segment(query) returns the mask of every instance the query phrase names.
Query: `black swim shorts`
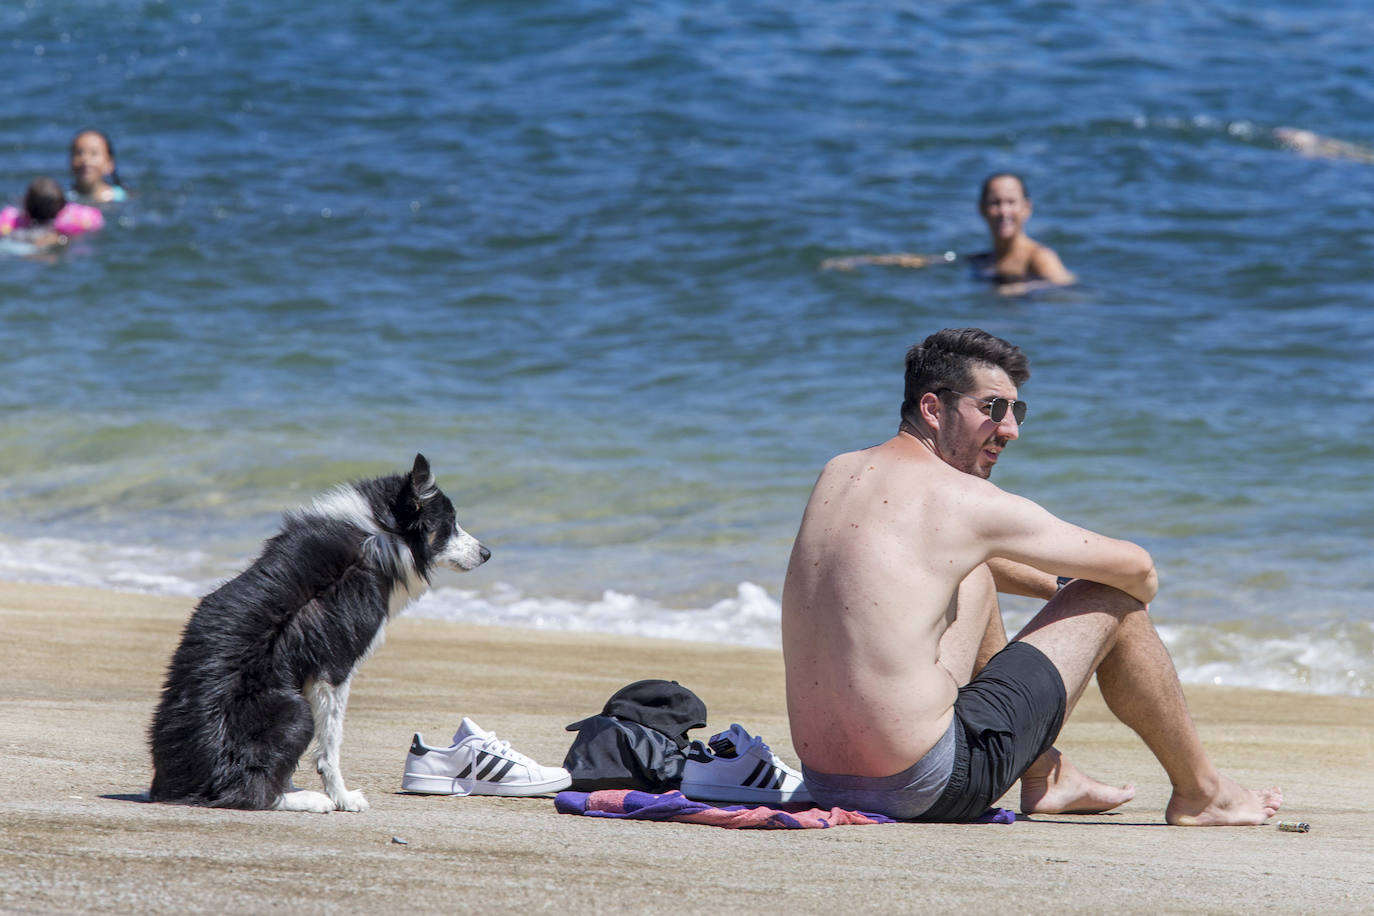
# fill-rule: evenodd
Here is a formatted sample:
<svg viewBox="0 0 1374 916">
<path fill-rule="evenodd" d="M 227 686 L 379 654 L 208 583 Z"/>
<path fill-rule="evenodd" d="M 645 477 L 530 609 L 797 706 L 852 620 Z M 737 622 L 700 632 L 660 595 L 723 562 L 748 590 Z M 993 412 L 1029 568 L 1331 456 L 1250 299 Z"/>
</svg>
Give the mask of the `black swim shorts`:
<svg viewBox="0 0 1374 916">
<path fill-rule="evenodd" d="M 1062 726 L 1067 704 L 1065 687 L 1057 668 L 1042 651 L 1025 642 L 1011 642 L 991 659 L 966 686 L 961 688 L 954 706 L 956 741 L 954 767 L 944 793 L 917 821 L 964 822 L 976 820 L 1019 779 L 1022 773 L 1053 744 Z"/>
</svg>

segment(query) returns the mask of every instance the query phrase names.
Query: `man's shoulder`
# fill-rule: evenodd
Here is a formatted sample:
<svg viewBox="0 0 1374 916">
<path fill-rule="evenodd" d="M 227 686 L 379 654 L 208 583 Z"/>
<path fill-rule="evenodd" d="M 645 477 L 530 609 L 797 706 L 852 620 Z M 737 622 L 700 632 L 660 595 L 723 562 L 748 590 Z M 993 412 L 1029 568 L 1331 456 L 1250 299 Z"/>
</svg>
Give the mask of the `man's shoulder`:
<svg viewBox="0 0 1374 916">
<path fill-rule="evenodd" d="M 821 480 L 835 483 L 863 478 L 885 481 L 910 496 L 935 491 L 953 496 L 958 500 L 966 499 L 965 494 L 978 494 L 989 488 L 997 492 L 1002 492 L 987 481 L 954 468 L 911 437 L 900 434 L 884 442 L 865 448 L 839 454 L 828 461 L 821 474 Z"/>
<path fill-rule="evenodd" d="M 844 468 L 860 464 L 866 460 L 880 459 L 880 450 L 886 443 L 879 443 L 873 445 L 838 454 L 827 461 L 826 468 Z"/>
</svg>

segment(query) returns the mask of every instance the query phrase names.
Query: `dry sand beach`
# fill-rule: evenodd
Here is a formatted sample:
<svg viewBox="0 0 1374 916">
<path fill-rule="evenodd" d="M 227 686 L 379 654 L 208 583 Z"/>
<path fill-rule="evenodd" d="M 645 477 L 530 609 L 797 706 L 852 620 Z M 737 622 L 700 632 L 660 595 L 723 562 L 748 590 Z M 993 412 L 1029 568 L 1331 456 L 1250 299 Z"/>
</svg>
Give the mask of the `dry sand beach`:
<svg viewBox="0 0 1374 916">
<path fill-rule="evenodd" d="M 1204 737 L 1220 767 L 1247 785 L 1281 784 L 1287 797 L 1280 817 L 1310 822 L 1310 834 L 1281 833 L 1274 827 L 1188 830 L 1162 824 L 1168 781 L 1135 736 L 1109 716 L 1095 692 L 1086 697 L 1059 743 L 1089 773 L 1139 785 L 1138 799 L 1109 815 L 1024 818 L 1013 825 L 884 825 L 797 831 L 733 831 L 703 826 L 612 821 L 556 814 L 551 799 L 437 798 L 399 794 L 400 766 L 413 731 L 444 744 L 464 714 L 546 764 L 558 764 L 573 737 L 562 726 L 598 710 L 613 690 L 643 676 L 678 679 L 705 699 L 711 719 L 698 738 L 738 721 L 795 764 L 784 716 L 779 652 L 652 640 L 484 628 L 402 617 L 355 681 L 342 751 L 345 775 L 372 803 L 368 813 L 323 815 L 206 810 L 141 803 L 150 775 L 144 735 L 163 673 L 191 600 L 0 582 L 0 614 L 6 643 L 0 675 L 3 763 L 0 767 L 0 909 L 7 913 L 318 912 L 647 912 L 729 910 L 816 913 L 845 909 L 907 912 L 989 908 L 1012 912 L 1321 913 L 1374 912 L 1374 700 L 1192 687 L 1187 694 Z M 303 767 L 296 783 L 317 788 L 316 776 Z"/>
</svg>

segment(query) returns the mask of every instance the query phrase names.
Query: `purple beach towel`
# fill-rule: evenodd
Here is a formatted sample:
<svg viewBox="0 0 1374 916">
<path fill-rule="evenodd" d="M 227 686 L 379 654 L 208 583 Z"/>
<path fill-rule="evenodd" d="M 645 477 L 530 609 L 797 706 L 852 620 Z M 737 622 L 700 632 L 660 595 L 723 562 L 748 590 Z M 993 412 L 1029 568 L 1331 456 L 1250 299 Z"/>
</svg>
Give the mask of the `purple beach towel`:
<svg viewBox="0 0 1374 916">
<path fill-rule="evenodd" d="M 554 798 L 557 812 L 597 817 L 692 823 L 736 829 L 783 829 L 828 828 L 832 826 L 886 824 L 897 823 L 893 818 L 878 814 L 837 808 L 792 810 L 766 806 L 737 805 L 718 807 L 689 799 L 677 791 L 658 794 L 635 790 L 620 789 L 589 792 L 562 791 Z M 979 822 L 1015 823 L 1015 814 L 1007 809 L 991 809 Z"/>
</svg>

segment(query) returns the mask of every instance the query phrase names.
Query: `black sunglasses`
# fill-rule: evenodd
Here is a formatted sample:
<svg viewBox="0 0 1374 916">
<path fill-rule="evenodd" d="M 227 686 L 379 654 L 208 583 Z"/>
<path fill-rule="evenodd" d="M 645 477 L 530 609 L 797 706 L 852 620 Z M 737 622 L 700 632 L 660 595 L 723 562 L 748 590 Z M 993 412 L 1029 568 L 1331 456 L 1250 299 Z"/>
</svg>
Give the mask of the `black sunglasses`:
<svg viewBox="0 0 1374 916">
<path fill-rule="evenodd" d="M 1009 408 L 1018 425 L 1023 424 L 1027 411 L 1027 403 L 1022 400 L 1012 400 L 1002 397 L 982 398 L 970 395 L 947 388 L 943 388 L 938 391 L 945 391 L 956 394 L 957 396 L 977 402 L 993 422 L 1001 422 L 1005 417 Z"/>
</svg>

